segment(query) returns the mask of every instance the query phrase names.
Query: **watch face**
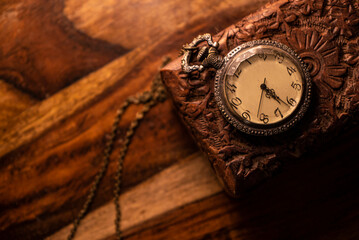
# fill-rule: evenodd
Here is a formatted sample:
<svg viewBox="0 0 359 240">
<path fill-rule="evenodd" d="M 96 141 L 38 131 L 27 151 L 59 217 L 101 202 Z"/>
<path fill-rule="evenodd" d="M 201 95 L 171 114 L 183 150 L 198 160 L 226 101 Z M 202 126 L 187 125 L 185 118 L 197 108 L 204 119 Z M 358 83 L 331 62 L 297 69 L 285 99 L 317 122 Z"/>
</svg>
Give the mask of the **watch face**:
<svg viewBox="0 0 359 240">
<path fill-rule="evenodd" d="M 285 131 L 292 126 L 301 118 L 308 107 L 310 94 L 311 83 L 309 78 L 309 74 L 300 58 L 291 49 L 284 45 L 273 41 L 253 41 L 240 46 L 234 49 L 225 57 L 225 61 L 221 69 L 217 72 L 215 84 L 216 99 L 223 114 L 229 122 L 240 130 L 247 133 L 258 135 L 270 135 Z"/>
</svg>

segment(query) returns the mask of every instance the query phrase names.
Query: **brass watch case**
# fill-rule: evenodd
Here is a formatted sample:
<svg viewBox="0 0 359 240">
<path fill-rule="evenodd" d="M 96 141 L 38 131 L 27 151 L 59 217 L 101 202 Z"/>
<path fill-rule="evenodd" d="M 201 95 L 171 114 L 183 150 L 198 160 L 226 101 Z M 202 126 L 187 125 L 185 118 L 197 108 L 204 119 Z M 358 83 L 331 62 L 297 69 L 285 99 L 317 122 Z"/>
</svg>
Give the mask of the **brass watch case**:
<svg viewBox="0 0 359 240">
<path fill-rule="evenodd" d="M 225 56 L 223 65 L 216 73 L 214 86 L 215 98 L 220 111 L 230 124 L 246 134 L 264 136 L 275 135 L 286 131 L 298 123 L 303 117 L 309 106 L 312 90 L 312 85 L 310 75 L 304 62 L 292 49 L 285 45 L 275 41 L 269 40 L 254 40 L 256 41 L 251 41 L 238 46 L 232 50 Z M 301 76 L 303 80 L 303 90 L 300 102 L 298 103 L 296 108 L 288 117 L 277 123 L 265 125 L 257 124 L 250 122 L 245 119 L 240 117 L 234 113 L 226 100 L 225 89 L 224 84 L 226 73 L 235 69 L 244 61 L 257 53 L 261 52 L 272 54 L 276 53 L 283 54 L 287 57 L 290 58 L 300 71 Z M 246 54 L 242 54 L 244 50 L 246 50 Z"/>
</svg>

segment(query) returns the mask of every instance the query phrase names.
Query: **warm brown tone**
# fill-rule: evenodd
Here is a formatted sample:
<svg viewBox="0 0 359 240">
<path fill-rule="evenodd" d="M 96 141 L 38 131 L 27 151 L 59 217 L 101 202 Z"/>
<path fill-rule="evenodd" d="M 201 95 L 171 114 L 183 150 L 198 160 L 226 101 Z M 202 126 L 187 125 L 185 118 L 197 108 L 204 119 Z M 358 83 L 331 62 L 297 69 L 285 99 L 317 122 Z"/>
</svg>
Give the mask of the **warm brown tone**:
<svg viewBox="0 0 359 240">
<path fill-rule="evenodd" d="M 5 0 L 0 3 L 0 121 L 0 239 L 41 239 L 47 236 L 51 239 L 65 239 L 68 232 L 68 225 L 79 211 L 89 189 L 90 184 L 100 165 L 100 157 L 117 108 L 126 97 L 148 88 L 164 56 L 176 57 L 181 46 L 200 33 L 206 32 L 215 33 L 259 8 L 266 0 L 149 1 L 75 0 L 27 0 Z M 180 122 L 170 102 L 166 101 L 151 110 L 137 131 L 124 164 L 124 192 L 121 197 L 124 217 L 122 227 L 126 239 L 351 239 L 359 238 L 358 226 L 359 202 L 358 174 L 359 164 L 350 154 L 359 154 L 355 148 L 359 143 L 355 133 L 344 135 L 316 153 L 307 155 L 299 160 L 283 166 L 283 172 L 239 201 L 228 198 L 218 183 L 205 157 L 200 153 Z M 92 210 L 79 229 L 77 239 L 114 239 L 112 188 L 116 162 L 112 161 Z M 132 108 L 120 124 L 122 135 L 137 109 Z M 112 160 L 116 159 L 121 141 L 117 141 Z"/>
<path fill-rule="evenodd" d="M 244 192 L 271 176 L 279 167 L 283 161 L 296 157 L 300 157 L 309 149 L 313 149 L 333 139 L 344 128 L 351 125 L 358 120 L 359 104 L 359 82 L 358 78 L 359 68 L 358 60 L 359 22 L 359 12 L 358 5 L 354 5 L 346 1 L 294 1 L 280 0 L 267 5 L 263 9 L 247 17 L 213 37 L 220 45 L 218 49 L 220 54 L 225 55 L 235 47 L 248 41 L 260 39 L 274 40 L 288 46 L 300 55 L 307 66 L 313 82 L 312 101 L 309 111 L 301 122 L 287 132 L 272 136 L 262 137 L 249 136 L 235 129 L 225 118 L 221 113 L 215 101 L 214 86 L 215 69 L 209 69 L 201 73 L 197 71 L 188 74 L 182 71 L 180 58 L 168 65 L 165 69 L 161 71 L 163 79 L 173 99 L 182 119 L 209 159 L 218 176 L 223 182 L 228 192 L 235 197 L 241 196 Z M 289 128 L 285 126 L 280 128 Z"/>
</svg>

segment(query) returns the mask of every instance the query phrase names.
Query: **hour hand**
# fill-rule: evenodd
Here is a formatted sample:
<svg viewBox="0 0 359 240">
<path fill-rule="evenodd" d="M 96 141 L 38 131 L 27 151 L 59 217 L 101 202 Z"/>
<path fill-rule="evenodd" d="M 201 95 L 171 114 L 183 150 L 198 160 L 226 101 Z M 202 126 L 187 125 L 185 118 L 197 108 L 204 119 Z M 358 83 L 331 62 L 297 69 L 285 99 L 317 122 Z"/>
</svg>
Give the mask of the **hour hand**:
<svg viewBox="0 0 359 240">
<path fill-rule="evenodd" d="M 260 88 L 263 89 L 261 90 L 266 92 L 266 97 L 269 98 L 273 98 L 275 100 L 279 103 L 280 103 L 278 99 L 280 97 L 278 97 L 273 89 L 269 89 L 265 83 L 265 80 L 264 83 L 260 85 Z"/>
<path fill-rule="evenodd" d="M 273 89 L 266 88 L 266 97 L 271 98 L 272 98 L 280 104 L 281 104 L 279 97 L 278 97 Z"/>
<path fill-rule="evenodd" d="M 283 103 L 287 106 L 290 106 L 285 102 L 276 94 L 274 89 L 269 89 L 266 85 L 265 83 L 261 85 L 261 89 L 263 89 L 266 93 L 266 97 L 268 98 L 272 98 L 278 102 L 279 104 Z"/>
</svg>

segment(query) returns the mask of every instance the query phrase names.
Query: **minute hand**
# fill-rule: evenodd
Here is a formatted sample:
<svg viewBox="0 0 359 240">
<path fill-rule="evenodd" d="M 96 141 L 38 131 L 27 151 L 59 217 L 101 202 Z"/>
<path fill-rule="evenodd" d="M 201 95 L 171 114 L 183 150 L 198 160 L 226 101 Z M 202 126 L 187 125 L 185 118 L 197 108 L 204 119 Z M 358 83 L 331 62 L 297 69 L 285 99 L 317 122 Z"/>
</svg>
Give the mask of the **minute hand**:
<svg viewBox="0 0 359 240">
<path fill-rule="evenodd" d="M 289 105 L 276 95 L 276 97 L 277 97 L 279 101 L 283 102 L 286 106 L 291 107 Z"/>
</svg>

